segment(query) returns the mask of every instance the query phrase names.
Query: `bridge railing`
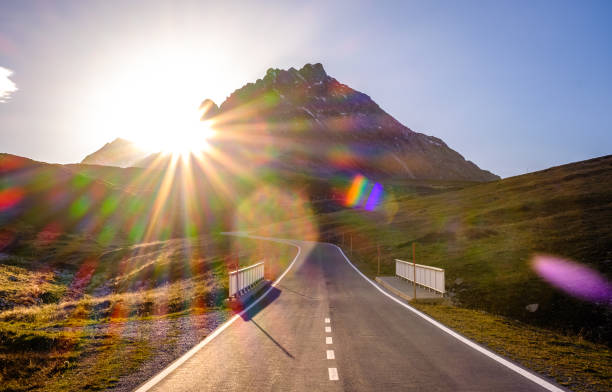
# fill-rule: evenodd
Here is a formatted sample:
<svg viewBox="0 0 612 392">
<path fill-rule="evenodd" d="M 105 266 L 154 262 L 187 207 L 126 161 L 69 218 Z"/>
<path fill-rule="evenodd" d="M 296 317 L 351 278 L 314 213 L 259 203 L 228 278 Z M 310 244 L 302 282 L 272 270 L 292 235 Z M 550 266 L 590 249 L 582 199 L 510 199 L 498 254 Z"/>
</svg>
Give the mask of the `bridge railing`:
<svg viewBox="0 0 612 392">
<path fill-rule="evenodd" d="M 405 261 L 396 259 L 396 275 L 414 283 L 416 277 L 416 284 L 442 294 L 445 294 L 445 273 L 444 269 L 420 264 L 416 264 L 416 274 L 415 271 L 415 263 Z"/>
<path fill-rule="evenodd" d="M 261 262 L 229 273 L 229 297 L 237 296 L 247 291 L 260 281 L 264 279 L 264 262 Z"/>
</svg>

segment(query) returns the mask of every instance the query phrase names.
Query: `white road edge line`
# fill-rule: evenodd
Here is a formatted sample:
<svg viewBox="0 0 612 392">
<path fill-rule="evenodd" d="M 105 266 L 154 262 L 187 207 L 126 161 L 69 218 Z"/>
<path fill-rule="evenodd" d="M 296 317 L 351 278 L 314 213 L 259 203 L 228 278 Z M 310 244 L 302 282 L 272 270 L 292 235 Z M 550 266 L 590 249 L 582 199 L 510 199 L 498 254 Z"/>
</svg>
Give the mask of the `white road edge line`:
<svg viewBox="0 0 612 392">
<path fill-rule="evenodd" d="M 405 308 L 416 314 L 430 323 L 467 345 L 499 363 L 522 376 L 552 392 L 565 392 L 567 391 L 554 385 L 540 377 L 514 364 L 500 356 L 484 348 L 459 334 L 435 320 L 416 309 L 397 299 L 385 291 L 361 272 L 358 268 L 353 265 L 338 245 L 327 243 L 336 247 L 344 258 L 353 269 L 369 283 L 374 286 L 377 290 Z"/>
<path fill-rule="evenodd" d="M 330 336 L 326 337 L 326 344 L 330 345 L 333 344 L 333 340 L 332 337 L 328 337 Z"/>
<path fill-rule="evenodd" d="M 329 380 L 334 381 L 339 380 L 337 369 L 338 368 L 328 368 L 329 378 Z"/>
<path fill-rule="evenodd" d="M 146 392 L 162 380 L 185 362 L 227 328 L 250 309 L 264 298 L 265 298 L 270 291 L 275 288 L 292 267 L 300 255 L 301 253 L 301 247 L 286 240 L 279 241 L 279 240 L 263 237 L 259 238 L 288 244 L 296 247 L 298 251 L 291 263 L 287 268 L 271 285 L 266 291 L 246 308 L 215 329 L 203 340 L 160 372 L 138 388 L 133 392 Z M 256 236 L 247 236 L 249 237 L 256 238 Z"/>
<path fill-rule="evenodd" d="M 326 350 L 326 354 L 327 360 L 331 360 L 335 359 L 335 355 L 334 350 Z"/>
<path fill-rule="evenodd" d="M 325 328 L 325 332 L 327 333 L 331 333 L 331 327 L 327 326 Z"/>
</svg>

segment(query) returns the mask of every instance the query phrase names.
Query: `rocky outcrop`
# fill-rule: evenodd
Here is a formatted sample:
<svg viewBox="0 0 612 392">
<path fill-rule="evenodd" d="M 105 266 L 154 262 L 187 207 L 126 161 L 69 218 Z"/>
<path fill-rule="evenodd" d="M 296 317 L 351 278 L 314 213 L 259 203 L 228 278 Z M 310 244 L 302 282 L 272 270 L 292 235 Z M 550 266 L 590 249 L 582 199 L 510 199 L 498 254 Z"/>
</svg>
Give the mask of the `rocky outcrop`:
<svg viewBox="0 0 612 392">
<path fill-rule="evenodd" d="M 199 108 L 202 114 L 201 116 L 201 120 L 205 121 L 206 120 L 212 118 L 218 114 L 219 108 L 215 102 L 210 99 L 205 99 L 201 104 Z"/>
</svg>

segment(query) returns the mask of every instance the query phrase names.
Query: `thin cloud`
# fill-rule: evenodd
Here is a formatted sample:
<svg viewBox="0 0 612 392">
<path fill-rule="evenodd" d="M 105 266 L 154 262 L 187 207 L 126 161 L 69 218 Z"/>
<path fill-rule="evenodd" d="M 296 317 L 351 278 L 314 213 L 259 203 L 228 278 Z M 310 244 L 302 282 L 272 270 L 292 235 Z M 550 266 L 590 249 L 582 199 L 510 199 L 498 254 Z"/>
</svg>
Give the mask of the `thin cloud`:
<svg viewBox="0 0 612 392">
<path fill-rule="evenodd" d="M 11 70 L 0 66 L 0 103 L 6 102 L 11 98 L 11 94 L 18 90 L 16 85 L 9 77 L 14 73 Z"/>
</svg>

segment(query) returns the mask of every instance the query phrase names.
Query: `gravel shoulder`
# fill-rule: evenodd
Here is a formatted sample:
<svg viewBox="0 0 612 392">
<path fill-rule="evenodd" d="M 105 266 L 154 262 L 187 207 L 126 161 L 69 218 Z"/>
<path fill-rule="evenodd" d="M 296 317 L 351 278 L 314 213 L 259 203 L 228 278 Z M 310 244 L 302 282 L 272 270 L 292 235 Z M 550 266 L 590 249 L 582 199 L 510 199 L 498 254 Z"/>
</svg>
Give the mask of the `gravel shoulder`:
<svg viewBox="0 0 612 392">
<path fill-rule="evenodd" d="M 117 326 L 122 329 L 122 336 L 136 343 L 146 343 L 148 351 L 147 359 L 134 371 L 120 377 L 118 383 L 106 391 L 121 392 L 132 391 L 141 384 L 152 377 L 189 350 L 232 316 L 232 311 L 227 309 L 209 311 L 203 314 L 187 314 L 167 317 L 156 319 L 129 321 Z"/>
</svg>

